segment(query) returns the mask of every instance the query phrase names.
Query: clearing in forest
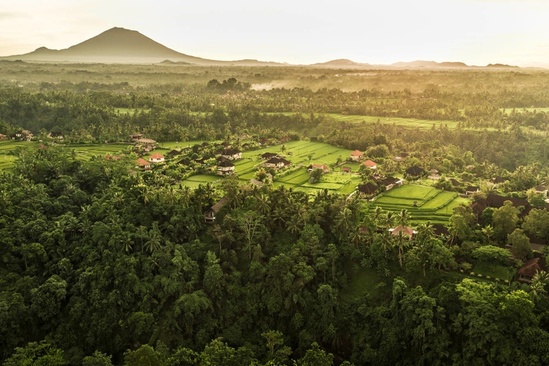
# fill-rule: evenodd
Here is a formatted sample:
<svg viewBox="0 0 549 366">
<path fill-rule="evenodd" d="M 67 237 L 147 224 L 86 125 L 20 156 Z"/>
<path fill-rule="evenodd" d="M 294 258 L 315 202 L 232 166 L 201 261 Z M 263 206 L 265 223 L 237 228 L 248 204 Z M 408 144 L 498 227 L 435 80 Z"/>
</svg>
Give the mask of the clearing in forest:
<svg viewBox="0 0 549 366">
<path fill-rule="evenodd" d="M 452 192 L 442 191 L 431 187 L 412 184 L 407 184 L 386 192 L 379 196 L 370 203 L 370 209 L 373 210 L 378 206 L 387 211 L 398 212 L 402 210 L 408 211 L 411 222 L 422 222 L 429 221 L 432 223 L 447 223 L 455 207 L 469 202 L 468 199 L 460 197 L 456 192 Z"/>
</svg>

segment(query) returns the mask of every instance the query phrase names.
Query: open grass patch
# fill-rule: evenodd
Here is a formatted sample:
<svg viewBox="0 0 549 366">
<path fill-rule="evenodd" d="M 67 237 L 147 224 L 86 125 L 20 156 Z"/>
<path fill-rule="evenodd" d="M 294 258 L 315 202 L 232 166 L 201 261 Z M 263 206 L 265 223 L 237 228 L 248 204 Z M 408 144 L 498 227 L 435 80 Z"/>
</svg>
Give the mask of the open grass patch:
<svg viewBox="0 0 549 366">
<path fill-rule="evenodd" d="M 222 178 L 218 176 L 209 175 L 203 174 L 198 174 L 190 177 L 182 181 L 181 180 L 181 184 L 189 187 L 193 189 L 197 188 L 201 185 L 204 185 L 208 183 L 213 184 L 215 184 L 219 182 Z"/>
<path fill-rule="evenodd" d="M 473 270 L 474 273 L 480 274 L 485 277 L 495 278 L 502 279 L 506 281 L 510 281 L 514 276 L 516 271 L 511 267 L 494 264 L 479 261 L 474 265 Z"/>
<path fill-rule="evenodd" d="M 379 275 L 374 268 L 368 268 L 360 268 L 356 273 L 352 275 L 348 284 L 342 291 L 342 296 L 345 298 L 350 299 L 362 296 L 367 294 L 376 295 L 385 291 L 390 291 L 391 287 L 387 285 L 387 281 L 391 281 L 390 280 Z"/>
<path fill-rule="evenodd" d="M 396 197 L 402 199 L 411 200 L 424 201 L 433 197 L 437 195 L 439 191 L 435 188 L 426 186 L 411 184 L 406 184 L 399 187 L 394 188 L 391 190 L 384 193 L 382 197 Z"/>
<path fill-rule="evenodd" d="M 455 199 L 458 195 L 457 193 L 453 192 L 440 192 L 431 199 L 425 202 L 421 207 L 425 209 L 437 209 L 441 208 L 445 206 Z"/>
</svg>

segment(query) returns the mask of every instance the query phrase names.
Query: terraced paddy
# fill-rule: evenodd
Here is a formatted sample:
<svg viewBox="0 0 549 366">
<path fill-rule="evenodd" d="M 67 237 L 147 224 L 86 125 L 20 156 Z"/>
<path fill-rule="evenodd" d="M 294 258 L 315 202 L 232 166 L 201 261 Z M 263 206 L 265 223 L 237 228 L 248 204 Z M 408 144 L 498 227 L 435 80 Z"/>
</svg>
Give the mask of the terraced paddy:
<svg viewBox="0 0 549 366">
<path fill-rule="evenodd" d="M 443 191 L 430 187 L 411 184 L 407 184 L 393 189 L 377 197 L 370 205 L 370 210 L 374 210 L 378 206 L 387 211 L 399 212 L 404 209 L 408 211 L 412 222 L 422 222 L 429 221 L 432 223 L 447 223 L 453 212 L 454 208 L 462 204 L 467 204 L 470 200 L 460 197 L 457 193 Z"/>
</svg>

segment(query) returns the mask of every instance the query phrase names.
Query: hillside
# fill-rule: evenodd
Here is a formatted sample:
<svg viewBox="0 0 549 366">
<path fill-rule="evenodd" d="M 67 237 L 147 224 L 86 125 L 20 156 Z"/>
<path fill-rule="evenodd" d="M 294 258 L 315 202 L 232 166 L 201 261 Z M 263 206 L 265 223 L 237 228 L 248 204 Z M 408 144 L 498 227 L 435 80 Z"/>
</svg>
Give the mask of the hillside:
<svg viewBox="0 0 549 366">
<path fill-rule="evenodd" d="M 211 60 L 184 54 L 169 48 L 134 30 L 114 27 L 94 37 L 65 49 L 59 50 L 53 50 L 45 47 L 41 47 L 34 51 L 26 54 L 10 56 L 0 58 L 6 60 L 40 61 L 51 62 L 75 62 L 98 63 L 158 63 L 168 60 L 172 62 L 199 65 L 273 65 L 274 63 L 251 60 L 225 61 Z"/>
</svg>

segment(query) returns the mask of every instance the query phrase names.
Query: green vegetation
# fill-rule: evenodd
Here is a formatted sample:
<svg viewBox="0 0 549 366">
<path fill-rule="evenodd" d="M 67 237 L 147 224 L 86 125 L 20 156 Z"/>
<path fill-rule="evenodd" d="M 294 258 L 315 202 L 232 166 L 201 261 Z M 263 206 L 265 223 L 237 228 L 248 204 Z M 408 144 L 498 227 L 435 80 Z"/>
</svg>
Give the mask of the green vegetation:
<svg viewBox="0 0 549 366">
<path fill-rule="evenodd" d="M 429 221 L 432 223 L 447 223 L 450 217 L 453 213 L 453 209 L 459 205 L 468 203 L 467 199 L 461 198 L 456 192 L 445 192 L 431 187 L 411 184 L 407 184 L 393 189 L 384 193 L 374 200 L 370 207 L 370 211 L 374 211 L 375 207 L 380 207 L 385 210 L 389 211 L 398 212 L 402 210 L 407 210 L 410 215 L 410 220 L 417 223 Z"/>
<path fill-rule="evenodd" d="M 83 65 L 0 62 L 0 91 L 0 167 L 0 362 L 4 365 L 444 365 L 549 365 L 549 276 L 546 271 L 549 217 L 545 186 L 549 183 L 548 94 L 549 73 L 532 70 L 337 70 L 301 67 L 203 67 L 184 65 Z M 218 168 L 233 168 L 220 157 L 232 150 L 242 151 L 241 159 L 229 154 L 236 174 L 218 175 Z M 264 166 L 263 153 L 280 154 L 290 166 Z M 164 162 L 138 167 L 137 158 L 147 159 L 157 152 L 167 157 Z M 134 145 L 130 134 L 159 141 L 153 151 L 145 139 Z M 407 180 L 403 186 L 384 190 L 397 177 Z M 368 159 L 376 162 L 376 170 L 361 163 Z"/>
</svg>

